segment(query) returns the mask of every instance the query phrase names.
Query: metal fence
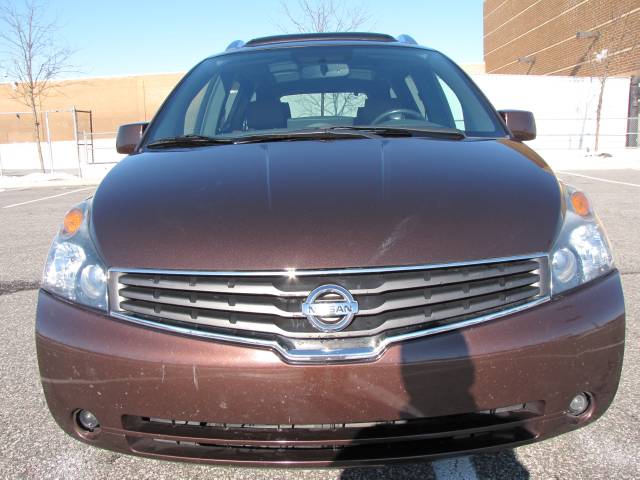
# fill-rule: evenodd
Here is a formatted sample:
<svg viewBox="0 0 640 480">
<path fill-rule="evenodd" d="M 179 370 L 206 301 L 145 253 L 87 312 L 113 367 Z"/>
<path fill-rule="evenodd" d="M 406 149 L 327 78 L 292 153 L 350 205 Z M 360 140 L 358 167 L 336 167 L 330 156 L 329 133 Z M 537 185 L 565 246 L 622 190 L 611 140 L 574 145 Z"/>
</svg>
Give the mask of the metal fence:
<svg viewBox="0 0 640 480">
<path fill-rule="evenodd" d="M 74 108 L 69 109 L 38 111 L 39 138 L 45 171 L 53 172 L 57 170 L 73 171 L 82 177 L 83 172 L 82 165 L 93 162 L 93 119 L 91 110 L 81 110 Z M 35 170 L 40 170 L 40 161 L 36 139 L 35 123 L 32 112 L 18 111 L 14 112 L 0 112 L 0 170 L 4 173 Z"/>
<path fill-rule="evenodd" d="M 116 154 L 116 140 L 117 132 L 92 132 L 82 131 L 79 136 L 82 140 L 81 145 L 85 148 L 81 153 L 84 162 L 90 165 L 103 164 L 109 164 L 116 163 L 121 158 Z"/>
<path fill-rule="evenodd" d="M 536 118 L 538 133 L 534 146 L 539 149 L 586 150 L 593 150 L 595 146 L 596 128 L 597 119 L 590 117 L 584 118 Z M 638 118 L 634 117 L 609 117 L 600 119 L 599 150 L 614 150 L 627 147 L 640 147 L 639 141 L 640 133 Z"/>
</svg>

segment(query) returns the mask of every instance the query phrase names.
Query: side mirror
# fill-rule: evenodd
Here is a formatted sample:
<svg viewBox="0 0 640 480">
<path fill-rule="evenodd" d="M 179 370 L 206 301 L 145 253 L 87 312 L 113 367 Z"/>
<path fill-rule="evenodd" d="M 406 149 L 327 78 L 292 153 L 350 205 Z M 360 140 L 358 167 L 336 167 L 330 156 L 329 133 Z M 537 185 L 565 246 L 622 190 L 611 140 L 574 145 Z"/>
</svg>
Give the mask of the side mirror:
<svg viewBox="0 0 640 480">
<path fill-rule="evenodd" d="M 140 122 L 136 123 L 126 124 L 119 127 L 116 142 L 116 149 L 119 154 L 130 154 L 134 152 L 149 122 Z"/>
<path fill-rule="evenodd" d="M 514 110 L 502 110 L 498 112 L 501 115 L 512 134 L 514 140 L 519 141 L 525 141 L 534 140 L 536 137 L 536 126 L 535 119 L 532 113 L 528 111 Z"/>
</svg>

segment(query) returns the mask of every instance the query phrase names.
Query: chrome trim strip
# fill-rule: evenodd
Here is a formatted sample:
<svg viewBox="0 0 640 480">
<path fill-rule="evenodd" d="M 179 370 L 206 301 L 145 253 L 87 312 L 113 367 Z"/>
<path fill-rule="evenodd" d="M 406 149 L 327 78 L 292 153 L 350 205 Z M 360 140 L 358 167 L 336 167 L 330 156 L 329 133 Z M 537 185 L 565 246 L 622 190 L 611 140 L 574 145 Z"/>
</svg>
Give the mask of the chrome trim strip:
<svg viewBox="0 0 640 480">
<path fill-rule="evenodd" d="M 282 270 L 242 271 L 210 271 L 132 268 L 114 267 L 109 268 L 109 272 L 140 274 L 211 276 L 253 276 L 260 277 L 283 276 L 288 277 L 326 275 L 341 275 L 408 271 L 469 266 L 523 260 L 538 260 L 549 255 L 545 253 L 538 252 L 527 255 L 522 255 L 470 261 L 448 263 L 382 267 L 349 268 L 317 270 L 309 269 L 298 270 L 294 268 L 290 268 Z"/>
<path fill-rule="evenodd" d="M 249 338 L 198 330 L 155 322 L 122 314 L 118 312 L 110 312 L 113 317 L 141 325 L 170 332 L 238 344 L 271 349 L 275 351 L 288 362 L 296 364 L 310 364 L 330 362 L 342 362 L 373 361 L 379 358 L 392 344 L 458 329 L 469 327 L 528 309 L 549 301 L 550 296 L 539 298 L 531 302 L 490 314 L 463 321 L 424 330 L 416 331 L 384 338 L 375 345 L 368 347 L 339 349 L 305 350 L 288 350 L 277 341 Z"/>
<path fill-rule="evenodd" d="M 123 273 L 115 271 L 108 270 L 107 277 L 107 297 L 109 308 L 109 312 L 120 311 L 120 303 L 125 299 L 119 295 L 119 278 Z"/>
</svg>

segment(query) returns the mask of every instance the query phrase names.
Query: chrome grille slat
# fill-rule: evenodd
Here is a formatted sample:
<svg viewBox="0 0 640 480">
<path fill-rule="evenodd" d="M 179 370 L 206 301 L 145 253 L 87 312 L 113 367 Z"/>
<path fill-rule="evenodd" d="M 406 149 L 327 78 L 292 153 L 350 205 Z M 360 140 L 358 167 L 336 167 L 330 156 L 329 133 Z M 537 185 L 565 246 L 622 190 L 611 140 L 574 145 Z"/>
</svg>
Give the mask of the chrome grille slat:
<svg viewBox="0 0 640 480">
<path fill-rule="evenodd" d="M 252 295 L 269 295 L 281 297 L 306 297 L 313 288 L 326 282 L 327 275 L 314 275 L 312 270 L 303 276 L 288 275 L 262 275 L 258 278 L 241 276 L 208 275 L 204 272 L 196 274 L 166 273 L 152 274 L 126 273 L 120 276 L 119 281 L 122 285 L 155 288 L 170 290 L 197 291 L 202 292 Z M 332 281 L 345 287 L 354 295 L 378 294 L 396 290 L 412 289 L 478 280 L 532 271 L 538 268 L 538 261 L 524 261 L 496 264 L 486 264 L 455 267 L 372 274 L 347 274 L 331 275 Z"/>
<path fill-rule="evenodd" d="M 525 310 L 548 301 L 550 292 L 548 256 L 544 254 L 474 262 L 418 266 L 298 271 L 213 272 L 124 269 L 112 268 L 109 272 L 109 296 L 110 314 L 118 319 L 175 333 L 272 349 L 290 363 L 311 363 L 341 361 L 371 361 L 380 356 L 391 344 L 467 327 Z M 331 284 L 340 286 L 351 293 L 359 311 L 342 330 L 328 332 L 317 329 L 302 313 L 302 304 L 313 289 Z"/>
<path fill-rule="evenodd" d="M 120 296 L 124 298 L 141 300 L 169 305 L 176 305 L 197 308 L 207 308 L 213 310 L 269 315 L 304 318 L 300 310 L 300 301 L 297 305 L 298 312 L 294 310 L 295 304 L 289 311 L 282 308 L 284 302 L 278 302 L 277 297 L 269 297 L 261 302 L 255 301 L 244 301 L 236 296 L 216 296 L 206 293 L 187 293 L 183 294 L 165 290 L 133 288 L 129 287 L 120 290 Z"/>
<path fill-rule="evenodd" d="M 387 311 L 405 309 L 432 305 L 438 303 L 474 297 L 511 289 L 532 284 L 539 280 L 539 276 L 534 274 L 527 274 L 505 279 L 504 284 L 499 281 L 492 280 L 486 281 L 480 281 L 422 289 L 416 295 L 414 290 L 389 293 L 376 296 L 357 297 L 361 306 L 359 315 L 370 315 L 383 313 Z M 378 306 L 367 306 L 370 300 L 377 301 Z"/>
<path fill-rule="evenodd" d="M 526 286 L 508 291 L 474 297 L 468 300 L 438 303 L 427 309 L 420 307 L 357 319 L 347 331 L 333 333 L 334 338 L 346 337 L 355 333 L 370 335 L 376 335 L 386 330 L 402 328 L 422 323 L 435 324 L 447 319 L 467 316 L 497 308 L 511 306 L 536 294 L 538 290 L 534 287 Z M 194 322 L 201 326 L 243 331 L 268 333 L 293 338 L 323 338 L 327 335 L 308 327 L 306 319 L 284 319 L 278 318 L 271 321 L 264 319 L 258 320 L 249 315 L 244 318 L 232 318 L 234 314 L 226 312 L 202 310 L 171 305 L 167 305 L 158 312 L 154 303 L 124 301 L 123 306 L 126 311 L 152 318 L 159 316 L 164 319 L 184 323 Z M 365 318 L 374 322 L 376 326 L 369 328 L 362 328 L 362 322 Z M 296 328 L 297 324 L 307 328 Z M 289 320 L 289 324 L 284 323 Z"/>
<path fill-rule="evenodd" d="M 173 290 L 165 290 L 157 288 L 125 287 L 119 293 L 121 297 L 131 300 L 140 300 L 161 305 L 170 305 L 230 312 L 236 312 L 296 318 L 304 318 L 301 309 L 302 299 L 282 299 L 270 296 L 224 295 L 212 294 L 208 292 L 180 292 Z M 359 316 L 375 315 L 390 311 L 431 305 L 436 303 L 479 296 L 533 284 L 539 280 L 539 275 L 532 273 L 524 273 L 486 280 L 474 281 L 457 284 L 420 289 L 402 290 L 376 295 L 361 295 L 357 297 L 360 307 Z"/>
</svg>

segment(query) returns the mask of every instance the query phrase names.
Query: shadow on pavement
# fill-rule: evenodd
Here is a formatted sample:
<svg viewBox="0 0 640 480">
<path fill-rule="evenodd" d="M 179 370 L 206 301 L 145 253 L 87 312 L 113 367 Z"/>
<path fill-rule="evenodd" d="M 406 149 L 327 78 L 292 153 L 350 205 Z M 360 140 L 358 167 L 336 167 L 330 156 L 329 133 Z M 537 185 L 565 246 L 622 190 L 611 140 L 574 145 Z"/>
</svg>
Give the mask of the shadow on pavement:
<svg viewBox="0 0 640 480">
<path fill-rule="evenodd" d="M 514 449 L 508 449 L 494 453 L 475 455 L 473 461 L 478 479 L 498 479 L 500 478 L 518 480 L 529 480 L 530 474 L 526 467 L 517 459 Z"/>
<path fill-rule="evenodd" d="M 477 479 L 495 479 L 530 480 L 530 473 L 520 462 L 511 448 L 495 453 L 476 455 L 471 459 Z M 436 478 L 431 462 L 422 462 L 424 463 L 406 464 L 378 467 L 359 467 L 345 469 L 340 475 L 340 480 L 379 480 L 402 479 L 414 479 L 427 480 Z M 468 480 L 460 472 L 447 476 L 444 480 Z"/>
<path fill-rule="evenodd" d="M 401 372 L 388 370 L 379 372 L 388 379 L 370 387 L 383 407 L 397 408 L 397 419 L 426 419 L 417 425 L 413 423 L 390 430 L 389 426 L 380 425 L 364 428 L 357 433 L 354 446 L 345 448 L 338 457 L 338 460 L 352 460 L 370 455 L 375 457 L 416 458 L 422 455 L 468 448 L 474 445 L 474 440 L 465 440 L 435 439 L 417 441 L 387 442 L 388 447 L 380 447 L 378 443 L 357 445 L 369 439 L 421 434 L 426 431 L 437 432 L 454 431 L 469 427 L 469 423 L 478 421 L 477 407 L 471 389 L 475 379 L 474 365 L 469 358 L 469 349 L 463 335 L 458 330 L 429 338 L 427 353 L 424 341 L 411 341 L 401 344 Z M 497 453 L 477 455 L 459 464 L 477 472 L 477 478 L 496 478 L 529 479 L 528 471 L 518 460 L 513 450 L 505 450 Z M 341 480 L 368 479 L 416 478 L 437 478 L 431 462 L 373 467 L 347 468 L 341 472 Z M 463 479 L 472 476 L 473 472 L 456 471 L 457 462 L 450 462 L 440 470 L 452 472 L 446 477 Z M 396 384 L 404 385 L 404 394 L 399 401 Z M 390 385 L 390 391 L 384 391 L 384 385 Z M 394 376 L 398 383 L 394 383 Z"/>
</svg>

